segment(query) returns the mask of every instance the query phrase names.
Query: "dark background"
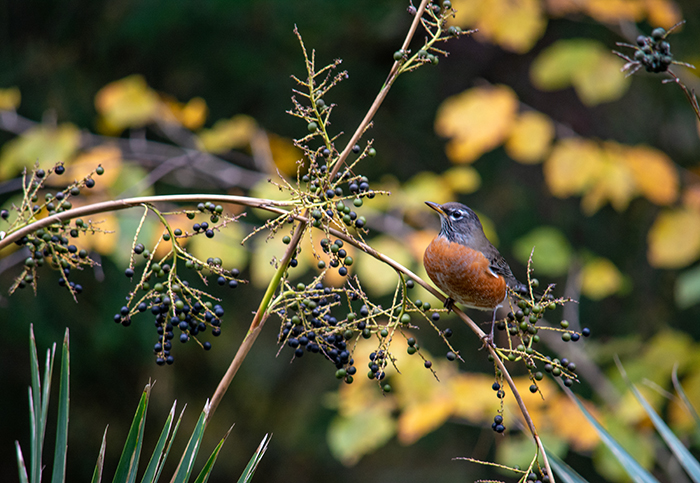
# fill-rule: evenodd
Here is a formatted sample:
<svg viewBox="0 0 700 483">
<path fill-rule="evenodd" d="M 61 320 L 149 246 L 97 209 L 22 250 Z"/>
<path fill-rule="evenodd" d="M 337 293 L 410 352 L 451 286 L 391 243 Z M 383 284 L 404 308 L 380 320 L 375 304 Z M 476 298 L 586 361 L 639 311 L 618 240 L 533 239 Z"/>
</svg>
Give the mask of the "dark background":
<svg viewBox="0 0 700 483">
<path fill-rule="evenodd" d="M 340 56 L 351 77 L 333 91 L 334 125 L 352 133 L 381 86 L 410 23 L 405 2 L 364 0 L 353 1 L 114 1 L 0 2 L 0 87 L 18 86 L 23 95 L 19 114 L 38 121 L 48 111 L 87 130 L 96 130 L 94 95 L 103 85 L 134 73 L 143 74 L 150 86 L 184 101 L 200 95 L 210 108 L 209 123 L 241 112 L 252 116 L 267 130 L 289 138 L 301 136 L 299 122 L 283 112 L 290 108 L 291 74 L 303 75 L 303 59 L 292 29 L 296 23 L 308 47 L 315 48 L 320 65 Z M 90 270 L 76 276 L 88 288 L 77 305 L 62 291 L 52 290 L 54 274 L 47 274 L 36 298 L 29 290 L 0 298 L 0 363 L 1 379 L 0 480 L 15 480 L 14 440 L 18 439 L 27 453 L 28 324 L 33 323 L 41 353 L 71 328 L 72 381 L 69 480 L 84 481 L 92 473 L 104 427 L 109 424 L 106 476 L 113 471 L 141 391 L 149 378 L 155 379 L 146 448 L 151 448 L 173 399 L 189 405 L 180 437 L 191 428 L 203 404 L 212 393 L 245 333 L 260 294 L 250 288 L 225 296 L 228 321 L 212 352 L 205 353 L 192 346 L 179 348 L 175 366 L 156 367 L 151 354 L 153 331 L 149 318 L 126 329 L 111 322 L 131 286 L 119 266 L 104 258 L 105 283 L 96 283 Z M 612 47 L 621 39 L 614 30 L 584 16 L 550 21 L 546 34 L 529 54 L 517 55 L 471 39 L 448 43 L 450 57 L 398 80 L 375 120 L 371 134 L 381 155 L 362 169 L 372 179 L 389 172 L 404 181 L 420 170 L 444 171 L 451 165 L 444 154 L 444 141 L 432 132 L 436 109 L 445 98 L 483 81 L 511 85 L 522 102 L 571 127 L 581 136 L 632 144 L 646 143 L 665 151 L 683 169 L 683 178 L 694 177 L 699 143 L 692 112 L 680 90 L 646 74 L 635 78 L 628 93 L 619 101 L 592 108 L 583 106 L 571 89 L 546 94 L 531 86 L 527 69 L 539 51 L 560 38 L 591 37 Z M 286 356 L 275 358 L 276 321 L 273 317 L 237 376 L 209 428 L 202 453 L 208 453 L 232 423 L 236 424 L 217 464 L 211 482 L 236 479 L 264 433 L 275 433 L 254 481 L 468 481 L 495 476 L 477 465 L 449 461 L 452 457 L 492 451 L 494 445 L 491 430 L 450 423 L 407 448 L 394 441 L 349 469 L 332 459 L 324 436 L 334 412 L 320 404 L 319 395 L 338 387 L 330 367 L 309 357 L 290 365 Z M 579 316 L 601 341 L 633 333 L 647 338 L 668 325 L 700 338 L 698 306 L 679 312 L 673 304 L 674 271 L 651 269 L 646 260 L 646 234 L 659 209 L 638 198 L 622 215 L 608 206 L 589 218 L 580 213 L 579 199 L 553 200 L 544 185 L 540 168 L 515 164 L 499 148 L 474 163 L 484 181 L 481 190 L 460 200 L 489 215 L 496 225 L 503 253 L 509 258 L 513 240 L 540 224 L 557 225 L 577 249 L 587 248 L 612 260 L 633 282 L 633 292 L 596 303 L 582 299 Z M 691 60 L 700 42 L 700 7 L 695 0 L 679 2 L 689 25 L 672 39 L 676 57 Z M 16 269 L 0 274 L 0 288 L 5 292 Z M 468 361 L 466 370 L 489 369 L 480 360 Z M 156 186 L 157 193 L 178 191 L 167 181 Z M 46 455 L 53 454 L 50 429 Z M 524 274 L 526 269 L 513 262 L 515 273 Z M 0 133 L 0 143 L 13 138 L 9 133 Z M 455 328 L 457 336 L 469 337 L 465 329 Z"/>
</svg>

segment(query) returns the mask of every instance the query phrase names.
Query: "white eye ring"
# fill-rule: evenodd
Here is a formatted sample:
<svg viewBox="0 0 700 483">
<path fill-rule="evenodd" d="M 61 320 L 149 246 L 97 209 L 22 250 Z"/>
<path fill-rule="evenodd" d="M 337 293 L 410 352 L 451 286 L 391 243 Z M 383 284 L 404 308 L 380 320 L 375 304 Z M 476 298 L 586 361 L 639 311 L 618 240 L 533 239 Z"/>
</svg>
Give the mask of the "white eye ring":
<svg viewBox="0 0 700 483">
<path fill-rule="evenodd" d="M 450 214 L 450 218 L 455 221 L 456 221 L 460 220 L 463 216 L 463 212 L 460 210 L 455 210 Z"/>
</svg>

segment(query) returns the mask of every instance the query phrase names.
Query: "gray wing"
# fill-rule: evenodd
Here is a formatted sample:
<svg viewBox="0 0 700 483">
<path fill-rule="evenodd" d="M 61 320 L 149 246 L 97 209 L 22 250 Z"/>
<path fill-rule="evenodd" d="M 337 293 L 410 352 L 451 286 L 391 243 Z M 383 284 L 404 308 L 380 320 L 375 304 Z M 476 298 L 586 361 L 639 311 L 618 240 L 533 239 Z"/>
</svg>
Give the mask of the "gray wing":
<svg viewBox="0 0 700 483">
<path fill-rule="evenodd" d="M 511 269 L 506 261 L 494 247 L 493 249 L 495 253 L 491 254 L 489 268 L 495 274 L 503 276 L 508 286 L 515 290 L 517 290 L 525 285 L 517 280 L 513 274 Z"/>
</svg>

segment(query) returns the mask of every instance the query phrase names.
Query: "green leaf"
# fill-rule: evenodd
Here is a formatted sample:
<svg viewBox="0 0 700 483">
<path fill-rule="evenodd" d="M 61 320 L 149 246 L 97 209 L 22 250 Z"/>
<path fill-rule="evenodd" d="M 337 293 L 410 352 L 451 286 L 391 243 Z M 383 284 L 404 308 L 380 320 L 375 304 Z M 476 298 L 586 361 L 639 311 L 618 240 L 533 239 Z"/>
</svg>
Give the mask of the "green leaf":
<svg viewBox="0 0 700 483">
<path fill-rule="evenodd" d="M 689 399 L 685 391 L 679 381 L 677 372 L 678 366 L 678 362 L 674 366 L 672 374 L 672 381 L 675 389 L 679 396 L 682 403 L 685 408 L 692 416 L 695 421 L 696 425 L 696 432 L 700 427 L 700 417 L 692 404 Z"/>
<path fill-rule="evenodd" d="M 700 266 L 685 271 L 679 275 L 676 281 L 674 293 L 676 305 L 681 309 L 686 309 L 700 302 Z"/>
<path fill-rule="evenodd" d="M 211 472 L 223 445 L 230 433 L 233 428 L 233 425 L 224 436 L 216 447 L 212 453 L 196 479 L 194 483 L 205 483 L 207 482 Z"/>
<path fill-rule="evenodd" d="M 564 274 L 568 271 L 571 261 L 573 249 L 566 238 L 561 231 L 554 227 L 547 226 L 543 226 L 534 229 L 516 241 L 513 249 L 516 257 L 521 263 L 526 264 L 534 247 L 535 251 L 533 257 L 535 272 L 550 276 L 558 276 Z"/>
<path fill-rule="evenodd" d="M 238 483 L 248 483 L 251 481 L 255 471 L 266 451 L 271 437 L 267 434 L 266 434 L 255 453 L 250 460 L 241 476 L 238 481 Z"/>
<path fill-rule="evenodd" d="M 160 475 L 162 471 L 177 433 L 185 410 L 187 406 L 185 405 L 182 410 L 169 441 L 167 448 L 159 464 L 158 470 L 154 481 L 159 481 Z"/>
<path fill-rule="evenodd" d="M 207 400 L 191 436 L 187 446 L 184 452 L 172 481 L 175 483 L 186 483 L 191 473 L 204 434 L 205 426 L 209 413 L 211 403 Z"/>
<path fill-rule="evenodd" d="M 616 361 L 625 381 L 637 400 L 642 406 L 657 430 L 673 453 L 680 464 L 695 483 L 700 483 L 700 465 L 698 462 L 675 435 L 632 383 L 626 375 L 622 366 L 618 361 Z"/>
<path fill-rule="evenodd" d="M 138 463 L 143 440 L 143 435 L 146 417 L 146 413 L 152 386 L 150 382 L 146 385 L 133 420 L 113 479 L 113 483 L 132 483 L 135 481 L 138 468 Z"/>
<path fill-rule="evenodd" d="M 589 482 L 582 477 L 572 468 L 554 454 L 547 450 L 547 455 L 553 471 L 557 473 L 563 483 L 587 483 Z"/>
<path fill-rule="evenodd" d="M 91 481 L 91 483 L 100 483 L 102 475 L 103 470 L 106 447 L 106 443 L 107 427 L 104 432 L 101 445 L 96 464 Z"/>
<path fill-rule="evenodd" d="M 39 370 L 38 355 L 36 347 L 36 342 L 33 331 L 33 325 L 30 325 L 30 354 L 32 385 L 29 390 L 30 406 L 30 426 L 31 430 L 30 441 L 31 445 L 30 454 L 30 482 L 35 483 L 40 483 L 41 477 L 43 447 L 47 417 L 50 386 L 56 344 L 47 351 L 43 385 L 43 392 L 41 385 L 41 375 Z"/>
<path fill-rule="evenodd" d="M 52 483 L 62 483 L 65 481 L 66 469 L 67 447 L 69 415 L 69 393 L 70 369 L 69 330 L 66 328 L 62 350 L 61 366 L 59 390 L 59 404 L 57 422 L 56 441 L 54 455 L 54 460 L 52 478 Z"/>
<path fill-rule="evenodd" d="M 172 426 L 177 401 L 175 401 L 166 420 L 157 443 L 145 472 L 141 481 L 143 483 L 152 483 L 156 482 L 158 469 L 162 468 L 162 464 L 167 456 L 166 452 L 164 450 L 166 442 Z"/>
<path fill-rule="evenodd" d="M 20 483 L 28 483 L 28 476 L 25 463 L 19 442 L 15 441 L 16 450 L 18 466 L 19 474 L 19 479 Z"/>
<path fill-rule="evenodd" d="M 570 390 L 566 389 L 567 393 L 597 432 L 603 442 L 613 454 L 617 460 L 634 482 L 641 483 L 660 483 L 635 460 L 599 423 L 586 409 L 576 396 Z"/>
</svg>

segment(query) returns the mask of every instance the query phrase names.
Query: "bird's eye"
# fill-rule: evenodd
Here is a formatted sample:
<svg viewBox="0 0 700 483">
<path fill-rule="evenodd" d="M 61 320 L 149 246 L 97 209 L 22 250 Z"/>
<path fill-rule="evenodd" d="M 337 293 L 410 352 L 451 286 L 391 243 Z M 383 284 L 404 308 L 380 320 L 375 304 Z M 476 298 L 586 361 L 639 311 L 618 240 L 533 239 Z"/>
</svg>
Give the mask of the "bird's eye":
<svg viewBox="0 0 700 483">
<path fill-rule="evenodd" d="M 460 210 L 455 210 L 450 214 L 450 218 L 455 221 L 461 220 L 463 216 L 463 212 Z"/>
</svg>

